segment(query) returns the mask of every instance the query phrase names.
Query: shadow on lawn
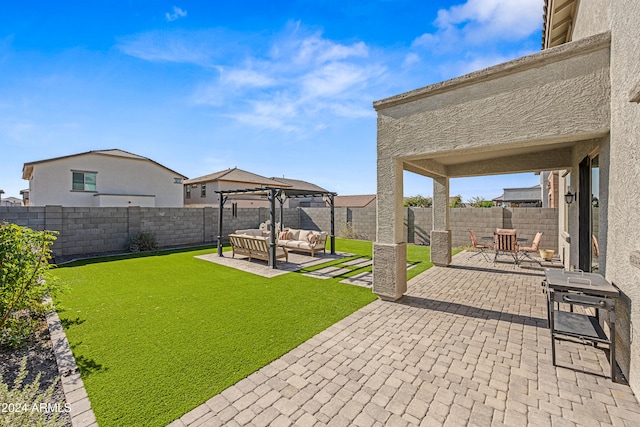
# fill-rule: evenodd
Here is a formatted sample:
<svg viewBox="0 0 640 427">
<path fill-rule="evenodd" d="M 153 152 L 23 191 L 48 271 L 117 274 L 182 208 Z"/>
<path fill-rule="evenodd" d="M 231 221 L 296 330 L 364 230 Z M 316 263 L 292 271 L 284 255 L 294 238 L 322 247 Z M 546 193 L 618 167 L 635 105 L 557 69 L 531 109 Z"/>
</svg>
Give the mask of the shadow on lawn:
<svg viewBox="0 0 640 427">
<path fill-rule="evenodd" d="M 60 321 L 64 329 L 66 330 L 72 327 L 73 326 L 77 326 L 81 325 L 86 321 L 83 319 L 79 319 L 81 318 L 77 317 L 74 319 L 60 319 Z"/>
<path fill-rule="evenodd" d="M 91 374 L 108 371 L 109 369 L 103 366 L 103 364 L 97 363 L 94 359 L 90 359 L 82 355 L 76 355 L 74 357 L 78 370 L 83 378 Z M 80 342 L 71 346 L 72 350 L 74 350 L 81 346 L 84 343 Z"/>
<path fill-rule="evenodd" d="M 169 249 L 137 253 L 123 253 L 111 255 L 106 255 L 98 256 L 58 263 L 57 268 L 75 267 L 93 264 L 131 259 L 169 255 L 211 249 L 216 249 L 217 245 L 204 245 L 200 246 L 184 247 Z M 223 245 L 223 249 L 226 247 L 231 247 L 228 245 Z"/>
<path fill-rule="evenodd" d="M 104 372 L 108 371 L 108 368 L 102 366 L 104 365 L 97 363 L 94 359 L 89 359 L 81 355 L 75 358 L 78 369 L 82 377 L 85 377 L 91 374 L 99 372 Z"/>
</svg>

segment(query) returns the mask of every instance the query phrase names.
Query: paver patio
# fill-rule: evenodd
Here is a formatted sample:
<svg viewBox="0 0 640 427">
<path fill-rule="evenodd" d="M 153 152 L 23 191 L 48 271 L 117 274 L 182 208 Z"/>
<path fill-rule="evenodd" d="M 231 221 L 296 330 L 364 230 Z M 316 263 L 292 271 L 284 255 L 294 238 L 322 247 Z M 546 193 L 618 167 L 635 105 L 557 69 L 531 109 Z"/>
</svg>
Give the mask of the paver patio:
<svg viewBox="0 0 640 427">
<path fill-rule="evenodd" d="M 237 255 L 233 258 L 231 254 L 227 252 L 222 258 L 215 253 L 197 256 L 197 258 L 254 274 L 269 278 L 310 267 L 349 256 L 353 254 L 338 252 L 334 255 L 327 253 L 320 253 L 313 257 L 303 254 L 292 252 L 289 253 L 289 261 L 278 260 L 277 265 L 278 269 L 272 269 L 266 261 L 256 259 L 248 260 L 248 256 L 242 255 Z"/>
<path fill-rule="evenodd" d="M 640 426 L 640 406 L 628 386 L 611 382 L 606 376 L 609 364 L 604 350 L 567 341 L 557 342 L 559 368 L 552 366 L 546 316 L 546 297 L 541 291 L 542 272 L 500 263 L 496 265 L 475 259 L 469 261 L 470 253 L 462 252 L 454 257 L 451 267 L 433 267 L 410 281 L 407 296 L 398 302 L 376 301 L 334 325 L 172 423 L 172 427 L 256 425 L 261 426 L 321 426 L 443 425 L 452 426 Z"/>
</svg>

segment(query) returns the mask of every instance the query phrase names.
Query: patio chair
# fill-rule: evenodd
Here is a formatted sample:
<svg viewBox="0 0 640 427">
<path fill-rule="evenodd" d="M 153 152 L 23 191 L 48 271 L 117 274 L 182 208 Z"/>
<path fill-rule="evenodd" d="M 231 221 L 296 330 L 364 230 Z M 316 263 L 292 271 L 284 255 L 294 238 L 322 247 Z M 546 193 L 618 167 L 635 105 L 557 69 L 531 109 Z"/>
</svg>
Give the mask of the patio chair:
<svg viewBox="0 0 640 427">
<path fill-rule="evenodd" d="M 594 272 L 598 272 L 599 270 L 599 245 L 597 237 L 594 235 L 592 235 L 592 256 L 591 271 Z"/>
<path fill-rule="evenodd" d="M 592 235 L 592 236 L 593 256 L 597 258 L 599 257 L 599 244 L 597 239 L 595 235 Z"/>
<path fill-rule="evenodd" d="M 514 257 L 514 261 L 518 266 L 519 262 L 518 257 L 517 234 L 517 229 L 497 229 L 494 235 L 495 248 L 495 252 L 494 265 L 497 261 L 498 256 L 501 252 L 504 253 L 509 253 Z"/>
<path fill-rule="evenodd" d="M 490 261 L 486 253 L 485 249 L 494 249 L 493 245 L 489 245 L 483 244 L 478 242 L 475 232 L 471 229 L 468 229 L 471 240 L 471 244 L 473 248 L 477 249 L 477 252 L 469 258 L 472 258 L 478 255 L 482 255 L 485 260 Z"/>
<path fill-rule="evenodd" d="M 532 261 L 537 262 L 541 266 L 541 262 L 531 257 L 530 253 L 538 253 L 539 247 L 543 233 L 544 232 L 538 232 L 535 236 L 531 246 L 525 247 L 519 247 L 519 252 L 521 256 L 521 260 L 525 258 L 525 257 Z"/>
</svg>

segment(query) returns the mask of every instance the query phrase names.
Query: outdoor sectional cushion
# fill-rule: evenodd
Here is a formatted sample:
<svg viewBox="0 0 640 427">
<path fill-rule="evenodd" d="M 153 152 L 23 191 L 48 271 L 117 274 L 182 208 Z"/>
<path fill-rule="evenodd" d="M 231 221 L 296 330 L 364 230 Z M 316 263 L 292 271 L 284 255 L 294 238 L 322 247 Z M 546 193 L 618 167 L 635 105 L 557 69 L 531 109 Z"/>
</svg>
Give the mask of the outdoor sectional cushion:
<svg viewBox="0 0 640 427">
<path fill-rule="evenodd" d="M 311 252 L 313 257 L 316 251 L 325 251 L 327 233 L 310 230 L 289 229 L 290 239 L 286 240 L 278 240 L 278 246 L 285 247 L 291 250 L 301 250 Z M 310 239 L 316 242 L 314 243 L 309 243 L 310 235 L 317 236 Z"/>
<path fill-rule="evenodd" d="M 289 235 L 289 240 L 299 240 L 299 235 L 301 230 L 297 229 L 289 229 L 290 237 Z"/>
<path fill-rule="evenodd" d="M 285 245 L 287 248 L 294 249 L 300 249 L 311 250 L 313 246 L 313 245 L 307 242 L 302 241 L 298 241 L 291 240 L 287 241 L 286 241 Z"/>
<path fill-rule="evenodd" d="M 296 240 L 301 241 L 307 242 L 308 235 L 312 233 L 312 231 L 310 230 L 300 230 L 300 231 Z"/>
</svg>

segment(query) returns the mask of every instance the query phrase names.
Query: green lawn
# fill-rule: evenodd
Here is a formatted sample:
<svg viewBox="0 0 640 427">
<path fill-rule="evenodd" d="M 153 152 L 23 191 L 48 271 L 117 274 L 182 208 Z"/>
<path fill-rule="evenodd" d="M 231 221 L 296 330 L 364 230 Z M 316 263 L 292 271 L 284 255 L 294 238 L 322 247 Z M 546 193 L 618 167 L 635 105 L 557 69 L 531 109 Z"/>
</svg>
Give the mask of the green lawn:
<svg viewBox="0 0 640 427">
<path fill-rule="evenodd" d="M 74 263 L 55 270 L 55 274 L 71 287 L 56 303 L 98 421 L 101 426 L 163 426 L 375 299 L 370 289 L 340 284 L 338 279 L 321 280 L 292 273 L 269 279 L 197 259 L 193 256 L 215 251 L 209 248 L 159 253 L 152 256 L 128 256 Z M 419 264 L 408 273 L 412 277 L 429 267 L 429 248 L 409 246 L 407 260 Z M 371 257 L 371 242 L 338 240 L 335 249 Z M 367 269 L 358 269 L 352 275 Z"/>
</svg>

